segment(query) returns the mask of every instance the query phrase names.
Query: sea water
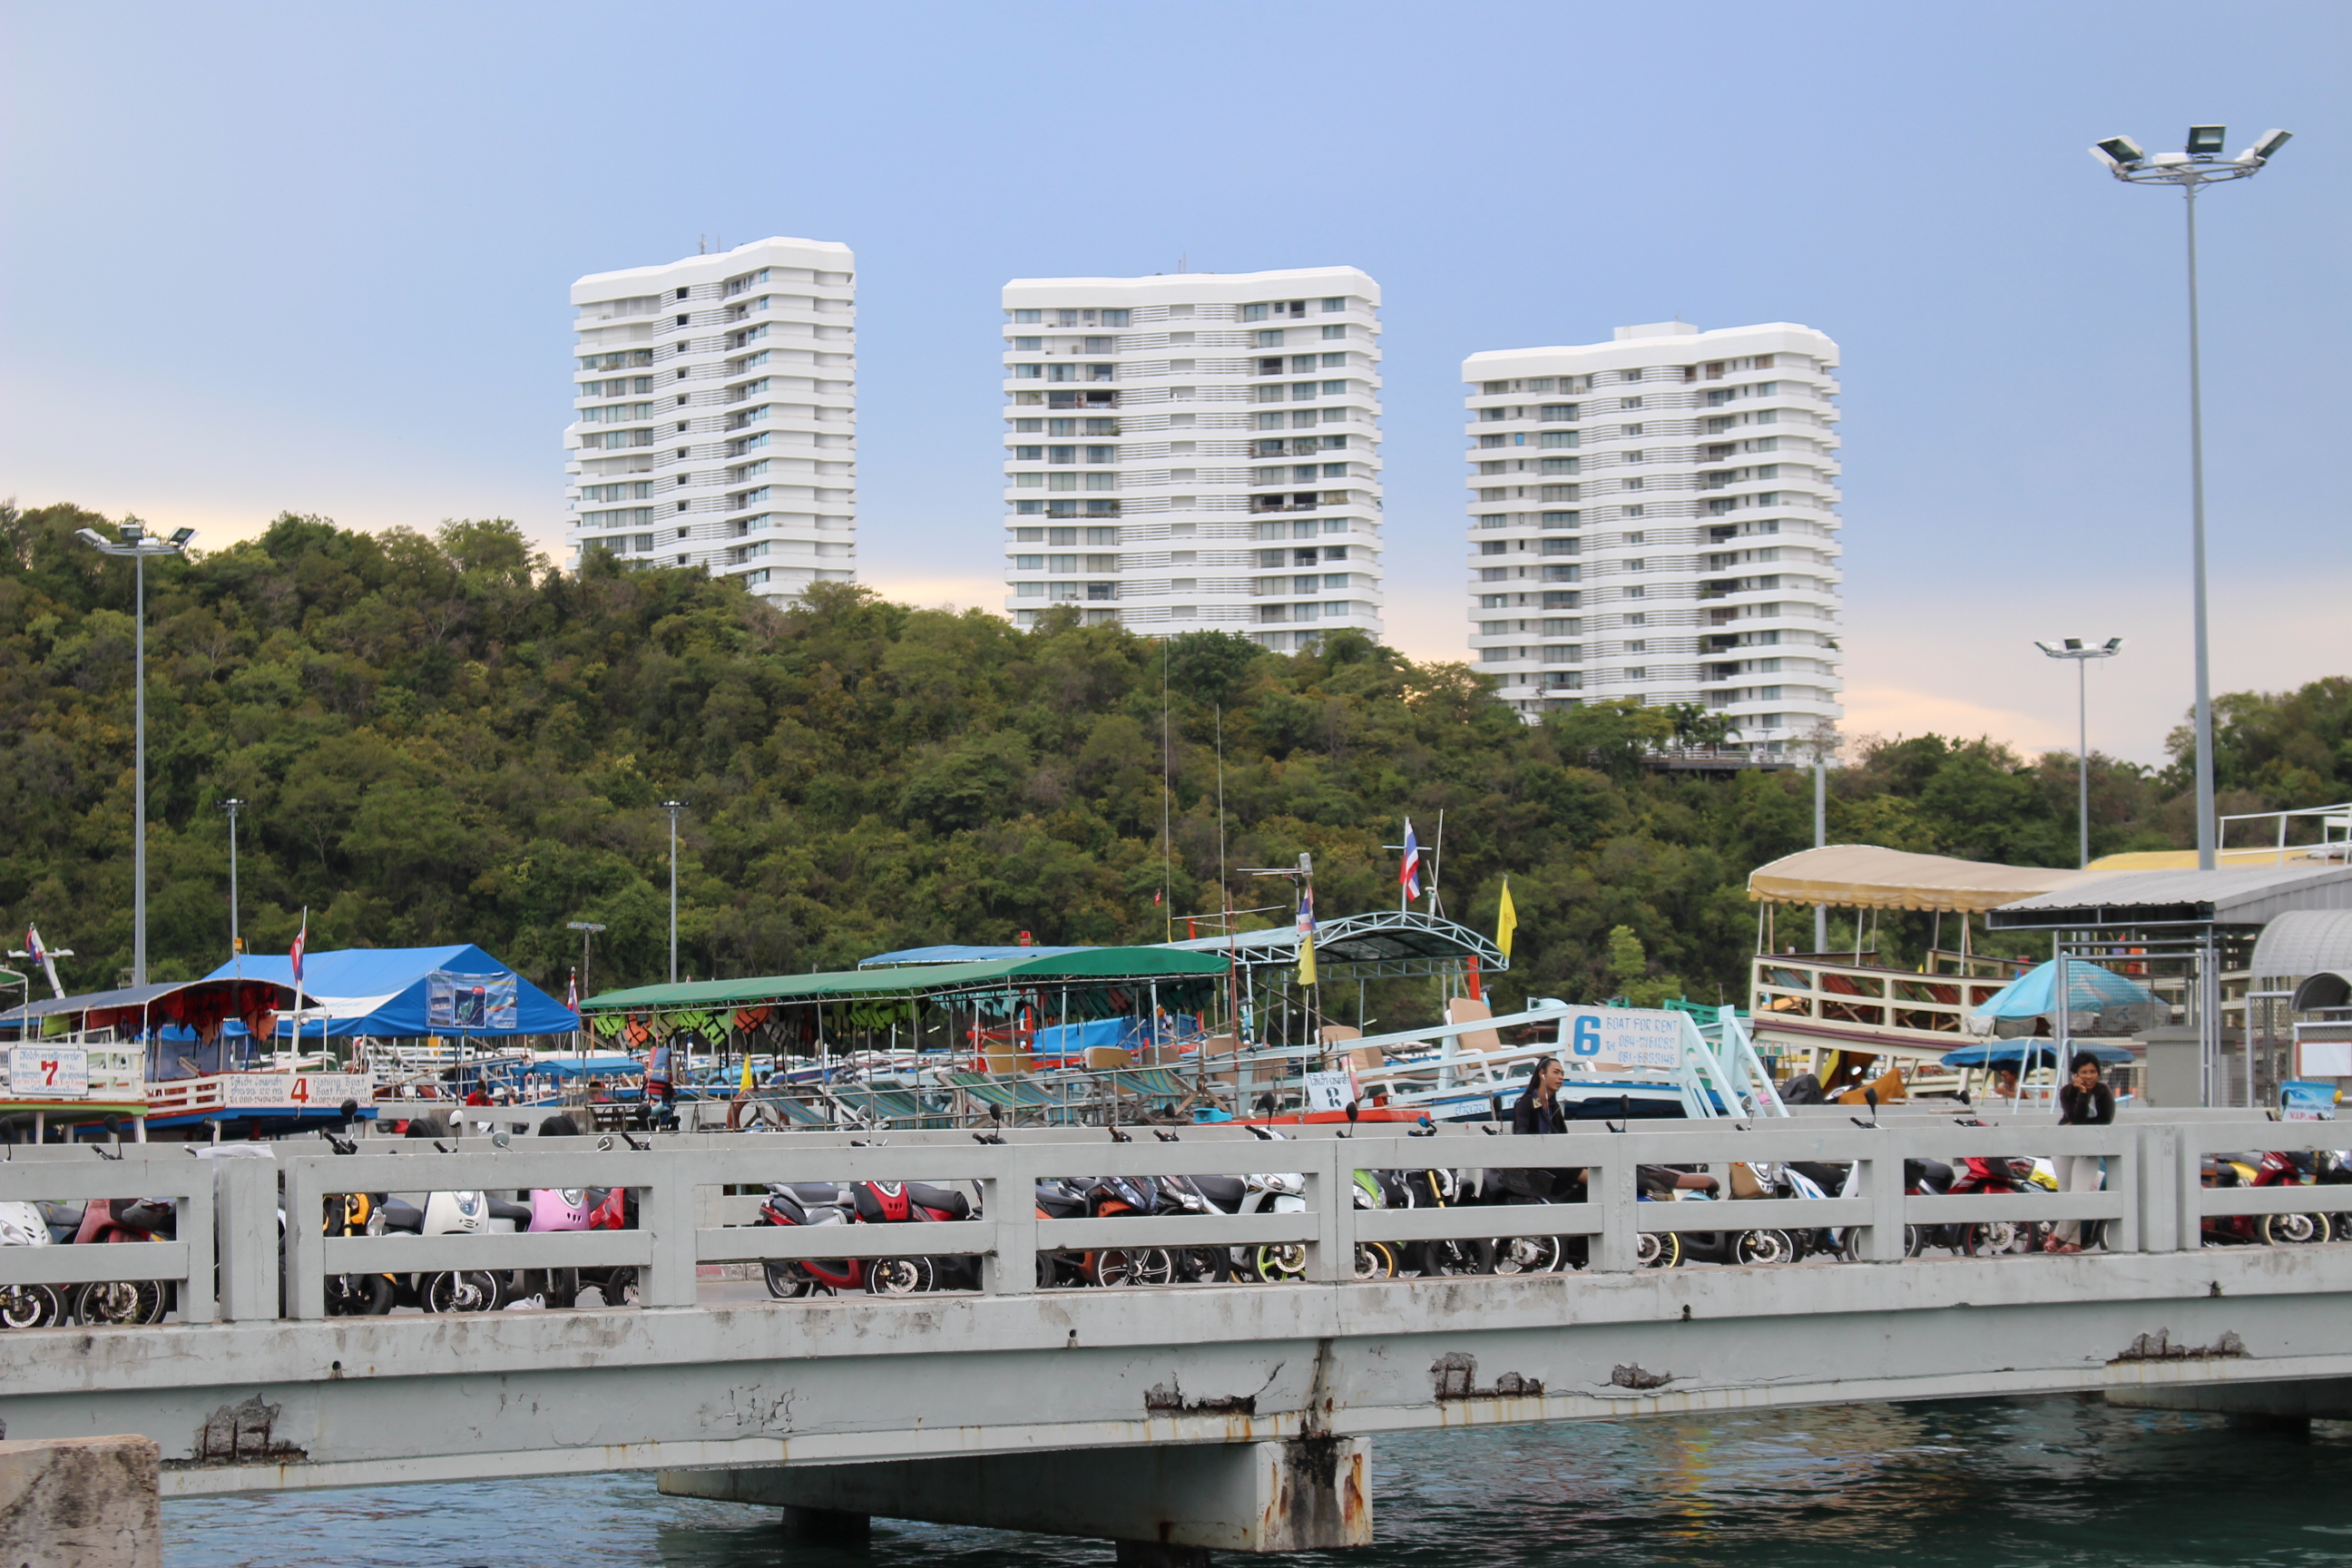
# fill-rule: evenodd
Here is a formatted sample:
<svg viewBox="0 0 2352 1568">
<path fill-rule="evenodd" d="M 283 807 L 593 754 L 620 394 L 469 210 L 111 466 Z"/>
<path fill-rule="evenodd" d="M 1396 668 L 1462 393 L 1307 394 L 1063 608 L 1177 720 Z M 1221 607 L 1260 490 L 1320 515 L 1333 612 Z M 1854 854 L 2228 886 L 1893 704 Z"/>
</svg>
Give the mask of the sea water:
<svg viewBox="0 0 2352 1568">
<path fill-rule="evenodd" d="M 1556 1424 L 1376 1438 L 1374 1447 L 1376 1544 L 1361 1551 L 1301 1555 L 1291 1562 L 1370 1568 L 1591 1563 L 1621 1568 L 2029 1568 L 2119 1563 L 2139 1568 L 2352 1564 L 2352 1424 L 2315 1423 L 2310 1436 L 2240 1430 L 2220 1416 L 2113 1409 L 2091 1395 L 2023 1400 L 1855 1405 L 1723 1416 Z M 193 1500 L 165 1505 L 167 1568 L 299 1568 L 596 1565 L 600 1568 L 997 1568 L 1017 1564 L 1108 1564 L 1106 1542 L 877 1520 L 863 1547 L 801 1545 L 780 1538 L 774 1510 L 659 1496 L 650 1475 L 632 1474 Z M 1036 1464 L 1064 1469 L 1075 1492 L 1122 1459 L 1108 1451 L 1039 1455 Z"/>
</svg>

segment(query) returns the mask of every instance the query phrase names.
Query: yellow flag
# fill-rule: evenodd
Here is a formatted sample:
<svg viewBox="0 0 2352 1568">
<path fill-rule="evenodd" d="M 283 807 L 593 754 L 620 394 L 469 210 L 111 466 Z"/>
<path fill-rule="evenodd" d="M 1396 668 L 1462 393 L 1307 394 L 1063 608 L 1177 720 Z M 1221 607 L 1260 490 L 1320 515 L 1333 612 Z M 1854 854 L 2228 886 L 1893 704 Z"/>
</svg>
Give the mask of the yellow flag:
<svg viewBox="0 0 2352 1568">
<path fill-rule="evenodd" d="M 753 1084 L 751 1062 L 747 1052 L 742 1063 L 740 1084 L 740 1092 L 747 1096 L 752 1091 Z"/>
<path fill-rule="evenodd" d="M 1506 877 L 1501 895 L 1497 917 L 1496 945 L 1507 963 L 1511 955 L 1517 919 Z"/>
<path fill-rule="evenodd" d="M 1317 985 L 1318 980 L 1312 933 L 1302 932 L 1299 940 L 1297 982 L 1301 986 Z"/>
</svg>

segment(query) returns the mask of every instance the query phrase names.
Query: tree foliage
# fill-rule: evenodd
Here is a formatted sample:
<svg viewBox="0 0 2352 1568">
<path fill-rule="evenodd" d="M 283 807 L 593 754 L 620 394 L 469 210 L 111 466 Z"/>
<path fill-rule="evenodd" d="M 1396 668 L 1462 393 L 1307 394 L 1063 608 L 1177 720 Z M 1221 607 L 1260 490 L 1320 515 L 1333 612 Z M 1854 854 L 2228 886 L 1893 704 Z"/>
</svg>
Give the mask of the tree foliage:
<svg viewBox="0 0 2352 1568">
<path fill-rule="evenodd" d="M 1221 868 L 1236 907 L 1272 903 L 1267 886 L 1231 870 L 1314 856 L 1326 915 L 1391 904 L 1400 819 L 1409 812 L 1439 862 L 1447 911 L 1489 931 L 1506 872 L 1519 911 L 1512 994 L 1738 996 L 1756 927 L 1742 879 L 1754 866 L 1811 842 L 1810 780 L 1759 771 L 1717 780 L 1662 775 L 1644 758 L 1658 744 L 1715 739 L 1706 714 L 1599 702 L 1524 726 L 1465 665 L 1415 663 L 1355 633 L 1291 657 L 1219 633 L 1154 642 L 1059 615 L 1025 632 L 988 613 L 912 610 L 851 585 L 822 585 L 783 615 L 697 571 L 629 571 L 599 555 L 578 574 L 555 571 L 503 520 L 367 535 L 289 513 L 251 542 L 149 567 L 151 957 L 158 978 L 205 973 L 227 952 L 227 797 L 239 797 L 242 925 L 254 951 L 284 951 L 307 905 L 316 947 L 476 942 L 555 991 L 579 952 L 568 921 L 600 921 L 594 986 L 658 979 L 667 959 L 667 826 L 659 802 L 685 799 L 678 874 L 682 970 L 701 976 L 840 968 L 883 950 L 934 942 L 1154 941 L 1219 905 Z M 105 520 L 69 506 L 0 510 L 0 806 L 14 829 L 0 848 L 0 910 L 79 954 L 66 965 L 79 989 L 114 984 L 131 952 L 131 635 L 130 568 L 72 540 Z M 1832 837 L 1990 858 L 2068 864 L 2073 837 L 2073 761 L 1930 736 L 1867 745 L 1836 781 Z M 2224 699 L 2224 778 L 2239 794 L 2305 804 L 2346 794 L 2352 683 L 2334 679 L 2290 696 Z M 2185 842 L 2179 779 L 2097 758 L 2097 847 Z M 1394 1023 L 1428 1016 L 1427 986 L 1397 985 L 1370 1000 Z"/>
</svg>

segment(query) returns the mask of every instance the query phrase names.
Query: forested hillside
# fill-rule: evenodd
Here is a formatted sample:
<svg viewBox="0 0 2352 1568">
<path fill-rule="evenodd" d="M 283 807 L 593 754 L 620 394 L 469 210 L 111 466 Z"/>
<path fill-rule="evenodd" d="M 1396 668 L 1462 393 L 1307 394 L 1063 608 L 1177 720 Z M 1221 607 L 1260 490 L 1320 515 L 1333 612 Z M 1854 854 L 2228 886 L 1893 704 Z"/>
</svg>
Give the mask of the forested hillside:
<svg viewBox="0 0 2352 1568">
<path fill-rule="evenodd" d="M 227 826 L 219 801 L 240 797 L 243 927 L 255 951 L 284 951 L 307 904 L 316 947 L 476 941 L 559 993 L 578 945 L 567 921 L 601 921 L 595 986 L 658 978 L 666 957 L 667 822 L 658 802 L 682 798 L 682 970 L 701 976 L 849 965 L 872 952 L 940 941 L 1108 942 L 1159 939 L 1164 919 L 1217 907 L 1220 725 L 1226 868 L 1284 864 L 1312 849 L 1326 916 L 1394 901 L 1392 844 L 1408 811 L 1429 845 L 1444 811 L 1446 909 L 1489 931 L 1506 872 L 1522 921 L 1509 994 L 1738 994 L 1754 925 L 1741 881 L 1752 866 L 1811 842 L 1809 780 L 1761 772 L 1718 783 L 1654 774 L 1641 759 L 1661 714 L 1597 705 L 1525 728 L 1462 665 L 1418 665 L 1353 636 L 1292 658 L 1220 634 L 1159 642 L 1064 622 L 1020 632 L 994 615 L 915 610 L 839 586 L 782 616 L 697 573 L 626 571 L 599 557 L 580 575 L 554 571 L 503 521 L 369 535 L 289 514 L 256 541 L 150 569 L 151 949 L 159 978 L 205 972 L 227 952 Z M 72 539 L 108 521 L 71 507 L 0 508 L 1 910 L 78 953 L 62 966 L 77 988 L 112 984 L 131 952 L 131 632 L 130 569 Z M 1865 745 L 1835 780 L 1832 837 L 2050 865 L 2072 862 L 2074 762 L 1931 737 Z M 2225 698 L 2220 770 L 2232 805 L 2305 805 L 2352 795 L 2352 682 L 2336 678 L 2287 696 Z M 2095 850 L 2187 842 L 2182 773 L 2097 760 Z M 1236 906 L 1272 904 L 1279 885 L 1228 872 Z"/>
</svg>

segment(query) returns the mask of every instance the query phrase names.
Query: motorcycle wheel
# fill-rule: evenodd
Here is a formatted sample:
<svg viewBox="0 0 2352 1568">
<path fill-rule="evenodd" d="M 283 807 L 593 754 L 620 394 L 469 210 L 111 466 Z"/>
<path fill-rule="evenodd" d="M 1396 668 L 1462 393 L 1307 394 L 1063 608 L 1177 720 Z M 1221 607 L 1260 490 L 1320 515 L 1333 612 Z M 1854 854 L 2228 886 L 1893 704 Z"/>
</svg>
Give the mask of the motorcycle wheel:
<svg viewBox="0 0 2352 1568">
<path fill-rule="evenodd" d="M 1221 1248 L 1191 1248 L 1179 1256 L 1179 1278 L 1190 1282 L 1228 1283 L 1234 1276 L 1230 1257 Z"/>
<path fill-rule="evenodd" d="M 805 1271 L 790 1262 L 769 1261 L 763 1264 L 763 1272 L 767 1288 L 772 1297 L 780 1300 L 793 1300 L 804 1298 L 814 1294 L 816 1283 Z"/>
<path fill-rule="evenodd" d="M 48 1326 L 58 1321 L 64 1313 L 63 1304 L 55 1290 L 48 1286 L 37 1284 L 0 1286 L 0 1329 L 30 1329 Z"/>
<path fill-rule="evenodd" d="M 1555 1237 L 1504 1238 L 1495 1242 L 1494 1273 L 1506 1276 L 1553 1272 L 1559 1268 L 1561 1262 L 1561 1240 Z"/>
<path fill-rule="evenodd" d="M 2281 1214 L 2263 1215 L 2258 1224 L 2259 1239 L 2266 1246 L 2309 1245 L 2326 1240 L 2330 1235 L 2327 1215 L 2314 1214 Z"/>
<path fill-rule="evenodd" d="M 1645 1268 L 1668 1268 L 1678 1267 L 1684 1260 L 1684 1251 L 1680 1234 L 1675 1232 L 1654 1233 L 1639 1233 L 1637 1249 L 1637 1266 Z"/>
<path fill-rule="evenodd" d="M 866 1288 L 869 1293 L 888 1296 L 903 1296 L 916 1293 L 924 1288 L 926 1272 L 917 1258 L 884 1258 L 875 1260 L 866 1270 Z"/>
<path fill-rule="evenodd" d="M 639 1303 L 641 1289 L 637 1271 L 634 1267 L 624 1267 L 613 1270 L 600 1286 L 600 1292 L 608 1307 L 635 1307 Z"/>
<path fill-rule="evenodd" d="M 1098 1282 L 1107 1287 L 1169 1284 L 1174 1277 L 1174 1260 L 1165 1248 L 1142 1248 L 1139 1249 L 1106 1249 L 1096 1254 L 1096 1274 Z"/>
<path fill-rule="evenodd" d="M 2019 1221 L 2003 1220 L 1972 1223 L 1962 1229 L 1960 1251 L 1967 1256 L 2002 1256 L 2022 1251 L 2024 1244 Z"/>
<path fill-rule="evenodd" d="M 438 1272 L 427 1278 L 423 1291 L 425 1311 L 441 1314 L 486 1312 L 498 1309 L 501 1293 L 496 1275 L 483 1269 Z"/>
<path fill-rule="evenodd" d="M 1383 1243 L 1358 1243 L 1355 1248 L 1354 1278 L 1359 1283 L 1395 1278 L 1397 1271 L 1397 1260 L 1391 1249 Z"/>
<path fill-rule="evenodd" d="M 1265 1282 L 1273 1283 L 1297 1279 L 1303 1275 L 1305 1264 L 1305 1247 L 1297 1242 L 1261 1246 L 1254 1250 L 1253 1266 L 1257 1278 Z"/>
<path fill-rule="evenodd" d="M 2352 1240 L 2352 1211 L 2339 1211 L 2329 1215 L 2330 1225 L 2329 1239 L 2333 1241 Z"/>
<path fill-rule="evenodd" d="M 570 1310 L 576 1307 L 580 1286 L 577 1269 L 554 1269 L 546 1272 L 546 1288 L 544 1295 L 547 1306 L 551 1310 Z"/>
<path fill-rule="evenodd" d="M 1762 1229 L 1739 1233 L 1735 1239 L 1733 1253 L 1735 1261 L 1740 1264 L 1759 1266 L 1782 1264 L 1795 1261 L 1797 1255 L 1796 1244 L 1787 1232 L 1775 1229 Z"/>
<path fill-rule="evenodd" d="M 1904 1229 L 1905 1258 L 1916 1258 L 1924 1252 L 1927 1243 L 1927 1236 L 1923 1227 L 1906 1224 Z"/>
<path fill-rule="evenodd" d="M 74 1293 L 70 1312 L 75 1321 L 93 1325 L 131 1326 L 151 1325 L 161 1321 L 164 1310 L 164 1294 L 159 1281 L 115 1281 L 84 1284 Z"/>
</svg>

